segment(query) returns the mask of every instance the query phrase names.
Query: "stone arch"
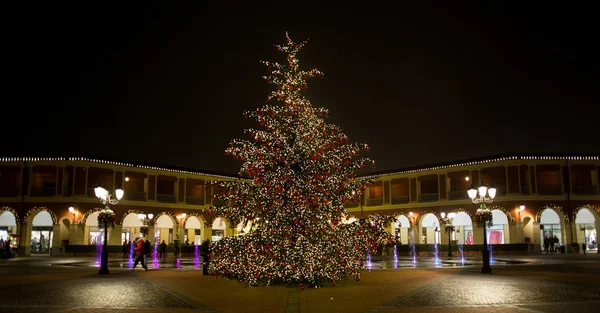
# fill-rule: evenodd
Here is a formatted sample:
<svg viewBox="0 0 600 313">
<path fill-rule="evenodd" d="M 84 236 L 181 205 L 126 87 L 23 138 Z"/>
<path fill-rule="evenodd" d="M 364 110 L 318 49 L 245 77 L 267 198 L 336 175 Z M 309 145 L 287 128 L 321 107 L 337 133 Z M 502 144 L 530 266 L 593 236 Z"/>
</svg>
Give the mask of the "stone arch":
<svg viewBox="0 0 600 313">
<path fill-rule="evenodd" d="M 559 216 L 563 218 L 565 222 L 569 222 L 569 216 L 563 211 L 561 206 L 556 205 L 552 204 L 548 204 L 548 205 L 543 206 L 537 213 L 535 218 L 536 222 L 540 222 L 541 216 L 544 210 L 549 209 L 556 211 Z"/>
<path fill-rule="evenodd" d="M 37 252 L 46 253 L 41 248 L 43 246 L 49 248 L 47 253 L 51 253 L 53 245 L 54 237 L 54 226 L 58 224 L 58 219 L 55 213 L 51 210 L 46 207 L 35 207 L 29 210 L 25 215 L 23 221 L 26 225 L 26 230 L 24 235 L 21 239 L 21 246 L 23 247 L 24 253 L 27 256 Z M 49 231 L 49 244 L 48 246 L 41 244 L 43 242 L 40 237 L 40 249 L 36 251 L 37 244 L 34 244 L 32 239 L 33 227 L 33 219 L 41 212 L 47 212 L 50 217 L 53 229 L 51 230 L 44 230 L 45 232 Z"/>
<path fill-rule="evenodd" d="M 193 212 L 187 214 L 183 221 L 183 225 L 185 226 L 187 222 L 188 219 L 193 216 L 194 217 L 198 218 L 202 225 L 207 225 L 207 222 L 203 214 L 202 214 L 198 212 Z"/>
<path fill-rule="evenodd" d="M 137 214 L 141 214 L 144 213 L 144 212 L 138 209 L 131 209 L 123 213 L 118 224 L 121 225 L 122 225 L 125 219 L 128 215 L 133 213 L 137 215 Z"/>
<path fill-rule="evenodd" d="M 163 216 L 167 215 L 166 216 L 170 217 L 172 221 L 174 226 L 177 225 L 179 225 L 179 220 L 174 213 L 173 213 L 169 211 L 164 211 L 159 213 L 155 216 L 153 218 L 154 221 L 157 221 L 159 217 Z"/>
<path fill-rule="evenodd" d="M 409 228 L 413 225 L 411 225 L 411 220 L 410 216 L 406 213 L 400 213 L 392 215 L 396 218 L 396 222 L 395 220 L 394 225 L 395 228 L 398 224 L 399 223 L 400 224 L 400 228 Z M 402 219 L 402 221 L 399 220 Z"/>
<path fill-rule="evenodd" d="M 433 214 L 438 220 L 439 222 L 441 219 L 441 217 L 438 212 L 434 211 L 430 209 L 428 209 L 420 212 L 418 212 L 418 217 L 415 221 L 415 225 L 416 224 L 420 226 L 422 225 L 422 221 L 425 216 L 429 214 Z M 410 221 L 410 218 L 409 219 Z"/>
<path fill-rule="evenodd" d="M 563 211 L 561 206 L 556 205 L 552 204 L 549 204 L 544 206 L 537 212 L 536 217 L 537 222 L 544 226 L 544 230 L 540 230 L 540 244 L 542 245 L 542 249 L 544 248 L 543 244 L 546 237 L 551 237 L 556 235 L 558 239 L 560 244 L 564 244 L 567 237 L 567 230 L 570 220 L 568 215 Z M 542 216 L 544 212 L 549 209 L 555 213 L 558 219 L 558 223 L 542 223 Z M 559 225 L 557 226 L 551 226 L 553 225 Z"/>
<path fill-rule="evenodd" d="M 4 216 L 9 220 L 6 224 L 2 225 L 8 228 L 7 234 L 6 238 L 10 237 L 15 234 L 20 236 L 21 232 L 21 226 L 19 216 L 17 215 L 15 210 L 10 207 L 2 207 L 0 211 L 0 216 L 4 215 L 5 212 L 9 212 L 5 214 L 8 215 L 12 215 L 12 219 L 14 219 L 14 225 L 12 225 L 12 221 L 9 216 Z"/>
<path fill-rule="evenodd" d="M 439 244 L 441 240 L 441 217 L 438 212 L 431 210 L 426 210 L 420 212 L 419 218 L 417 224 L 418 225 L 417 230 L 420 236 L 418 242 L 429 244 Z M 435 222 L 430 226 L 423 226 L 424 220 L 431 215 L 435 218 L 437 222 Z M 423 228 L 426 228 L 426 233 L 423 233 Z M 437 226 L 434 225 L 437 224 Z"/>
<path fill-rule="evenodd" d="M 86 225 L 88 217 L 93 213 L 96 212 L 103 210 L 103 208 L 95 207 L 97 208 L 90 209 L 85 212 L 79 222 L 80 223 L 84 225 Z"/>
<path fill-rule="evenodd" d="M 1 215 L 3 211 L 7 211 L 12 213 L 15 218 L 17 226 L 18 227 L 20 223 L 20 218 L 16 211 L 11 207 L 5 206 L 0 208 L 0 213 Z"/>
<path fill-rule="evenodd" d="M 29 221 L 30 217 L 33 217 L 39 213 L 39 212 L 44 211 L 48 212 L 50 214 L 52 221 L 54 225 L 58 224 L 58 220 L 56 214 L 51 210 L 46 207 L 34 207 L 28 211 L 24 218 L 24 222 L 29 224 L 30 226 L 32 221 L 33 220 Z"/>
<path fill-rule="evenodd" d="M 596 219 L 600 219 L 600 212 L 599 212 L 597 207 L 593 205 L 589 204 L 587 204 L 579 206 L 573 211 L 572 216 L 572 220 L 575 221 L 578 213 L 581 209 L 588 209 Z"/>
<path fill-rule="evenodd" d="M 596 206 L 590 204 L 586 204 L 577 207 L 573 213 L 573 225 L 575 226 L 573 230 L 575 238 L 575 242 L 587 245 L 587 249 L 598 249 L 598 231 L 600 228 L 600 215 L 598 211 Z M 594 221 L 584 221 L 585 216 L 581 216 L 578 220 L 578 215 L 584 212 L 582 210 L 588 211 Z"/>
<path fill-rule="evenodd" d="M 474 222 L 474 217 L 473 213 L 467 210 L 462 207 L 460 207 L 454 209 L 453 212 L 458 213 L 464 213 L 468 215 L 472 222 L 473 220 Z"/>
<path fill-rule="evenodd" d="M 492 206 L 488 206 L 488 208 L 490 211 L 495 210 L 499 210 L 503 212 L 506 216 L 509 223 L 511 222 L 515 222 L 516 220 L 504 207 L 497 205 L 490 205 Z"/>
<path fill-rule="evenodd" d="M 187 238 L 189 241 L 195 244 L 201 244 L 203 233 L 207 231 L 205 230 L 206 224 L 203 215 L 197 212 L 193 212 L 186 215 L 186 217 L 182 219 L 182 225 L 184 233 L 184 240 Z M 197 220 L 199 224 L 198 228 L 192 226 L 196 226 L 191 224 L 190 226 L 191 222 L 196 223 Z M 198 230 L 198 235 L 196 234 L 196 230 Z M 195 236 L 199 236 L 198 238 Z"/>
</svg>

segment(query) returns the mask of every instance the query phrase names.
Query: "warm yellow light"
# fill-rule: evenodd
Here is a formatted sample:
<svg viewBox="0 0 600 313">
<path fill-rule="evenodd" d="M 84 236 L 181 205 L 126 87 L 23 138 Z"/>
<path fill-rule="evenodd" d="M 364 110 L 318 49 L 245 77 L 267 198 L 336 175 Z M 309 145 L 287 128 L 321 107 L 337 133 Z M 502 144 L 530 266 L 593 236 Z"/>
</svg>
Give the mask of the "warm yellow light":
<svg viewBox="0 0 600 313">
<path fill-rule="evenodd" d="M 412 217 L 413 216 L 413 212 L 409 212 L 409 216 Z"/>
<path fill-rule="evenodd" d="M 519 211 L 524 211 L 525 209 L 525 205 L 520 205 L 519 209 L 521 210 Z"/>
<path fill-rule="evenodd" d="M 186 217 L 186 213 L 182 213 L 181 215 L 184 219 Z"/>
<path fill-rule="evenodd" d="M 129 177 L 125 177 L 125 181 L 128 182 L 129 181 Z"/>
<path fill-rule="evenodd" d="M 466 178 L 465 176 L 465 181 L 467 181 L 467 183 L 470 179 L 471 178 L 467 176 Z"/>
<path fill-rule="evenodd" d="M 75 210 L 74 207 L 69 207 L 68 209 L 70 213 L 74 213 Z"/>
</svg>

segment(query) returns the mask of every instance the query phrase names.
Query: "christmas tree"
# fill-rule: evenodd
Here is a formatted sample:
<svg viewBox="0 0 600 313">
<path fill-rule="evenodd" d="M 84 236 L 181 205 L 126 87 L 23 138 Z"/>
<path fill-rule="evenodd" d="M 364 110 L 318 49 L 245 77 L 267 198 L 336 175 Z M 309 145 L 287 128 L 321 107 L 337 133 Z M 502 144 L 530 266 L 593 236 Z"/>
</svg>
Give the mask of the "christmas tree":
<svg viewBox="0 0 600 313">
<path fill-rule="evenodd" d="M 325 122 L 328 115 L 327 109 L 313 107 L 310 102 L 301 92 L 307 88 L 307 79 L 323 75 L 318 70 L 300 71 L 296 56 L 306 43 L 294 43 L 286 33 L 287 43 L 275 47 L 286 54 L 287 64 L 263 61 L 269 72 L 265 79 L 276 86 L 267 99 L 267 104 L 257 110 L 244 113 L 244 117 L 254 119 L 260 124 L 260 128 L 244 130 L 250 140 L 234 139 L 225 152 L 241 162 L 240 180 L 219 183 L 222 191 L 214 196 L 226 205 L 210 207 L 211 215 L 225 217 L 234 227 L 240 222 L 248 231 L 242 235 L 225 238 L 211 245 L 213 255 L 209 268 L 212 274 L 233 277 L 250 285 L 256 285 L 261 282 L 268 284 L 277 282 L 319 285 L 325 278 L 333 282 L 349 277 L 359 280 L 368 253 L 376 250 L 379 244 L 392 240 L 385 228 L 393 218 L 375 215 L 348 224 L 344 203 L 357 200 L 370 180 L 356 177 L 356 171 L 368 165 L 375 165 L 370 159 L 358 157 L 362 151 L 369 151 L 366 144 L 351 143 L 338 126 Z"/>
</svg>

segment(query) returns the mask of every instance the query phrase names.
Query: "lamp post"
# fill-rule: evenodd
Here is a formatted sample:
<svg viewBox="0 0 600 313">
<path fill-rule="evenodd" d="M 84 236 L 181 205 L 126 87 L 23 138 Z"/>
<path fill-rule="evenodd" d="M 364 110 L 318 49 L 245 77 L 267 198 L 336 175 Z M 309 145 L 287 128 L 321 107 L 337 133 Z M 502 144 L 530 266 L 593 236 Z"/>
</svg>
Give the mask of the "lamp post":
<svg viewBox="0 0 600 313">
<path fill-rule="evenodd" d="M 152 220 L 153 216 L 154 215 L 150 213 L 150 214 L 139 213 L 138 215 L 138 219 L 141 221 L 143 226 L 142 227 L 140 230 L 141 234 L 142 232 L 142 237 L 145 235 L 148 230 L 148 223 Z M 141 229 L 144 229 L 145 227 L 145 231 L 141 231 Z"/>
<path fill-rule="evenodd" d="M 68 210 L 73 216 L 73 224 L 76 224 L 76 213 L 77 213 L 74 207 L 73 208 L 72 206 L 68 208 Z"/>
<path fill-rule="evenodd" d="M 521 220 L 521 214 L 525 209 L 525 205 L 520 205 L 518 212 L 518 217 L 520 223 Z"/>
<path fill-rule="evenodd" d="M 476 190 L 473 186 L 467 191 L 469 196 L 473 203 L 480 204 L 480 208 L 477 210 L 482 216 L 486 216 L 491 213 L 487 208 L 486 203 L 492 203 L 494 198 L 496 194 L 496 189 L 492 187 L 488 189 L 482 182 L 480 187 Z M 483 240 L 484 238 L 483 245 L 482 256 L 483 260 L 482 273 L 491 273 L 489 249 L 487 243 L 487 235 L 486 228 L 488 221 L 486 218 L 483 222 Z"/>
<path fill-rule="evenodd" d="M 103 212 L 113 214 L 115 213 L 110 209 L 109 204 L 116 205 L 122 198 L 125 192 L 121 189 L 116 189 L 114 198 L 107 190 L 99 186 L 94 189 L 96 197 L 98 198 L 99 202 L 105 206 Z M 101 267 L 99 271 L 101 275 L 109 274 L 108 265 L 107 233 L 109 224 L 108 220 L 103 223 L 104 229 L 104 240 L 101 258 Z"/>
<path fill-rule="evenodd" d="M 415 244 L 414 233 L 414 226 L 415 220 L 414 222 L 415 217 L 412 215 L 414 214 L 413 212 L 409 212 L 410 225 L 411 235 L 413 243 L 413 245 Z"/>
<path fill-rule="evenodd" d="M 452 223 L 456 215 L 454 212 L 450 213 L 446 216 L 446 213 L 442 212 L 441 214 L 442 220 L 443 225 L 444 223 L 446 233 L 448 233 L 448 257 L 452 257 L 451 241 L 451 237 L 453 230 L 454 232 L 454 227 Z"/>
</svg>

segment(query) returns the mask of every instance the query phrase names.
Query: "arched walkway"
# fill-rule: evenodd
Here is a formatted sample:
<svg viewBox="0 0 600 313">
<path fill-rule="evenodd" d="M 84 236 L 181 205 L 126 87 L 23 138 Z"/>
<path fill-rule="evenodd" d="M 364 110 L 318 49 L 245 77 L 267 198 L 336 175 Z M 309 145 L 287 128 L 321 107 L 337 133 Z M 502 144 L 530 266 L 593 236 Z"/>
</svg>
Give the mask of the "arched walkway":
<svg viewBox="0 0 600 313">
<path fill-rule="evenodd" d="M 50 213 L 46 210 L 42 210 L 35 214 L 31 222 L 31 243 L 30 247 L 31 251 L 31 254 L 49 254 L 52 248 L 53 226 L 53 219 Z"/>
<path fill-rule="evenodd" d="M 598 248 L 597 226 L 598 222 L 596 216 L 592 211 L 587 208 L 582 208 L 577 211 L 575 220 L 576 230 L 576 234 L 577 242 L 581 244 L 585 243 L 587 250 L 597 250 Z"/>
<path fill-rule="evenodd" d="M 0 213 L 0 244 L 4 245 L 6 241 L 10 241 L 9 247 L 18 247 L 19 243 L 18 242 L 19 235 L 17 225 L 17 217 L 11 208 L 1 208 L 4 209 Z M 0 257 L 4 257 L 4 255 L 0 255 Z M 1 251 L 4 253 L 4 250 Z"/>
<path fill-rule="evenodd" d="M 550 247 L 551 245 L 550 243 L 554 237 L 556 237 L 559 245 L 564 243 L 563 230 L 564 232 L 564 220 L 554 209 L 548 208 L 544 208 L 540 215 L 540 242 L 542 246 L 543 251 L 545 251 L 546 242 Z"/>
<path fill-rule="evenodd" d="M 451 224 L 455 227 L 455 231 L 456 239 L 458 244 L 463 244 L 470 245 L 474 244 L 473 222 L 470 216 L 465 212 L 456 212 L 456 215 Z"/>
<path fill-rule="evenodd" d="M 396 243 L 400 243 L 407 244 L 409 243 L 410 236 L 409 235 L 410 223 L 408 218 L 404 215 L 400 215 L 396 217 L 397 222 L 395 222 L 393 226 L 394 228 L 394 234 L 396 242 Z"/>
<path fill-rule="evenodd" d="M 223 218 L 218 217 L 213 221 L 212 228 L 212 239 L 211 237 L 212 242 L 215 242 L 221 239 L 225 236 L 226 224 Z"/>
<path fill-rule="evenodd" d="M 509 225 L 508 219 L 506 214 L 503 210 L 495 209 L 490 212 L 492 212 L 492 225 L 489 229 L 487 235 L 487 240 L 488 244 L 501 244 L 508 243 Z"/>
<path fill-rule="evenodd" d="M 172 243 L 174 239 L 174 226 L 176 223 L 170 215 L 166 214 L 162 214 L 156 219 L 155 226 L 156 227 L 155 232 L 155 236 L 159 238 L 159 242 L 165 241 L 168 244 Z"/>
<path fill-rule="evenodd" d="M 439 229 L 440 224 L 438 218 L 433 213 L 428 213 L 423 216 L 421 220 L 422 239 L 421 243 L 430 244 L 440 244 L 440 227 Z"/>
<path fill-rule="evenodd" d="M 104 229 L 98 226 L 98 218 L 100 211 L 95 211 L 88 215 L 85 223 L 85 227 L 84 234 L 85 232 L 84 240 L 84 244 L 92 245 L 96 245 L 103 244 L 104 238 Z M 110 244 L 110 230 L 107 235 L 109 236 L 108 241 Z"/>
<path fill-rule="evenodd" d="M 142 221 L 138 217 L 139 213 L 133 212 L 128 214 L 124 217 L 122 222 L 121 239 L 123 241 L 125 240 L 133 242 L 136 238 L 141 236 L 140 230 L 143 225 Z"/>
<path fill-rule="evenodd" d="M 14 213 L 9 210 L 4 210 L 0 212 L 0 238 L 5 241 L 12 235 L 18 235 L 17 224 L 16 217 Z"/>
<path fill-rule="evenodd" d="M 199 218 L 195 216 L 189 216 L 185 222 L 185 235 L 184 242 L 189 239 L 190 244 L 196 244 L 200 245 L 201 243 L 203 224 Z"/>
</svg>

